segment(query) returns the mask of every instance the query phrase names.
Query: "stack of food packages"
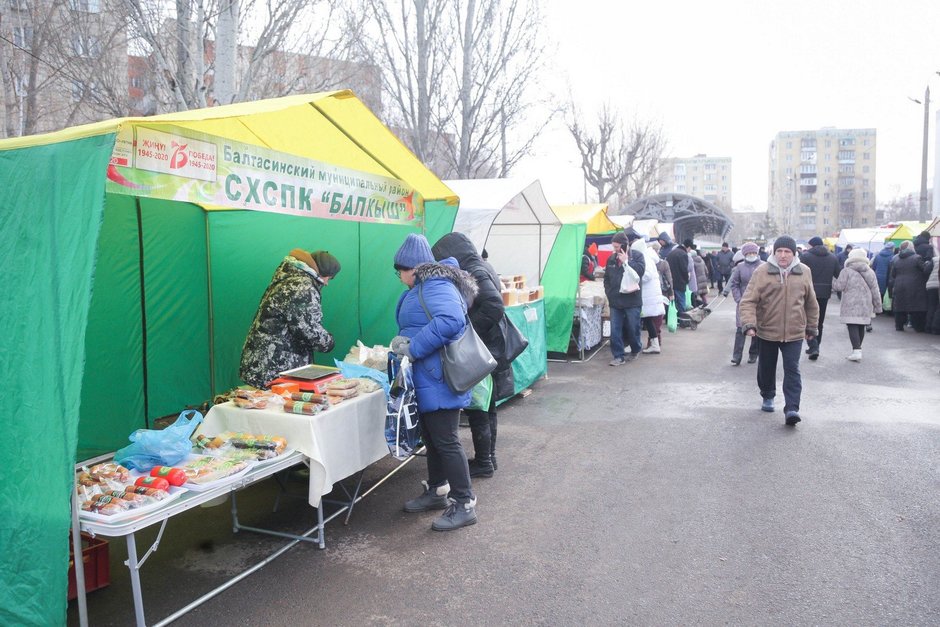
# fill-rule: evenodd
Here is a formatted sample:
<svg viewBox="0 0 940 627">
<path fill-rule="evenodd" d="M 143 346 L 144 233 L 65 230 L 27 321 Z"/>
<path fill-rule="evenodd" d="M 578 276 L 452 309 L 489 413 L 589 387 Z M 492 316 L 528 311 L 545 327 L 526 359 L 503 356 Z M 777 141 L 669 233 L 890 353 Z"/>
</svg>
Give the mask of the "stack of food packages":
<svg viewBox="0 0 940 627">
<path fill-rule="evenodd" d="M 544 288 L 540 285 L 529 289 L 526 285 L 526 280 L 525 275 L 500 275 L 501 287 L 501 294 L 504 305 L 509 306 L 531 302 L 541 299 L 544 295 Z"/>
<path fill-rule="evenodd" d="M 164 478 L 158 481 L 147 481 L 156 477 L 140 477 L 132 484 L 130 470 L 114 462 L 96 464 L 90 468 L 84 466 L 77 476 L 77 492 L 82 510 L 105 515 L 112 515 L 153 503 L 168 498 L 169 483 Z"/>
<path fill-rule="evenodd" d="M 270 390 L 265 390 L 238 388 L 234 392 L 233 401 L 237 407 L 248 409 L 273 409 L 282 408 L 284 412 L 308 415 L 315 415 L 347 399 L 378 390 L 382 387 L 370 378 L 337 378 L 327 383 L 322 393 L 301 391 L 299 382 L 283 382 L 272 385 Z"/>
<path fill-rule="evenodd" d="M 194 444 L 202 453 L 218 458 L 223 458 L 230 461 L 260 461 L 277 457 L 287 448 L 287 441 L 282 437 L 263 434 L 257 435 L 248 433 L 227 431 L 211 438 L 202 434 L 197 434 L 194 438 Z"/>
</svg>

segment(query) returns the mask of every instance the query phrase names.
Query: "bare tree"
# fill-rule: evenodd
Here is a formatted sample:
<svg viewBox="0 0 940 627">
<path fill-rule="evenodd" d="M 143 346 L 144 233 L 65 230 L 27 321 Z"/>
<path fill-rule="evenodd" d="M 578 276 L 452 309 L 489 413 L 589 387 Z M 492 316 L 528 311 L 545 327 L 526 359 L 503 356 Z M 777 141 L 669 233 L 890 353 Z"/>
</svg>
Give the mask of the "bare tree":
<svg viewBox="0 0 940 627">
<path fill-rule="evenodd" d="M 534 95 L 534 87 L 545 58 L 540 29 L 541 18 L 536 0 L 454 0 L 435 2 L 424 0 L 363 0 L 362 12 L 372 16 L 367 36 L 361 39 L 358 53 L 383 71 L 383 88 L 388 97 L 385 118 L 417 156 L 440 176 L 468 178 L 505 175 L 525 153 L 551 116 L 534 113 L 543 103 Z"/>
<path fill-rule="evenodd" d="M 11 0 L 0 9 L 0 71 L 2 75 L 4 120 L 2 131 L 5 136 L 20 135 L 52 130 L 68 125 L 127 113 L 127 47 L 123 24 L 111 16 L 111 0 Z"/>
<path fill-rule="evenodd" d="M 451 156 L 452 168 L 460 179 L 492 175 L 496 171 L 503 177 L 530 150 L 533 142 L 554 114 L 550 109 L 547 115 L 537 116 L 534 112 L 543 103 L 535 94 L 535 84 L 544 66 L 545 52 L 541 32 L 542 19 L 538 3 L 531 0 L 453 0 L 453 9 L 459 54 L 452 55 L 450 67 L 457 91 L 459 113 L 447 127 L 459 140 L 458 151 Z M 514 129 L 515 142 L 510 148 L 507 133 Z"/>
<path fill-rule="evenodd" d="M 608 103 L 601 110 L 594 125 L 585 124 L 581 115 L 573 105 L 567 124 L 581 157 L 581 166 L 586 182 L 596 190 L 598 201 L 609 203 L 613 214 L 616 210 L 643 195 L 647 195 L 657 186 L 658 166 L 665 148 L 665 142 L 661 129 L 652 123 L 634 120 L 626 130 L 619 116 Z"/>
<path fill-rule="evenodd" d="M 447 45 L 448 37 L 444 32 L 448 27 L 446 12 L 449 7 L 448 3 L 423 0 L 363 0 L 361 14 L 372 16 L 369 34 L 359 39 L 357 50 L 359 57 L 381 69 L 382 90 L 388 99 L 385 115 L 386 121 L 401 134 L 403 139 L 420 160 L 442 175 L 440 164 L 436 164 L 436 155 L 447 143 L 444 133 L 444 123 L 453 111 L 453 104 L 448 105 L 444 96 L 448 54 L 452 54 Z"/>
<path fill-rule="evenodd" d="M 128 22 L 141 55 L 149 58 L 151 74 L 159 85 L 156 110 L 178 110 L 242 101 L 256 97 L 274 97 L 290 93 L 342 87 L 360 69 L 346 63 L 352 40 L 357 34 L 348 21 L 337 17 L 343 0 L 176 0 L 171 7 L 163 0 L 122 0 Z M 312 74 L 303 70 L 328 66 L 333 59 L 342 70 Z M 309 63 L 310 59 L 323 59 L 323 63 Z"/>
</svg>

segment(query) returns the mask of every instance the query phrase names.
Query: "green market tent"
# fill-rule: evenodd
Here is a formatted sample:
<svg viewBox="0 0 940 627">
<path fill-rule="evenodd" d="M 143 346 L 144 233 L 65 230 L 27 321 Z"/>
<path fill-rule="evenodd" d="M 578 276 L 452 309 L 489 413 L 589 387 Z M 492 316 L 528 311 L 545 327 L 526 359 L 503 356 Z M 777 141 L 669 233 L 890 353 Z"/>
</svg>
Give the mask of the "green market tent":
<svg viewBox="0 0 940 627">
<path fill-rule="evenodd" d="M 0 141 L 0 182 L 7 198 L 0 212 L 0 255 L 6 294 L 0 306 L 4 332 L 0 345 L 0 374 L 8 388 L 4 426 L 9 447 L 0 470 L 0 499 L 4 513 L 0 527 L 0 621 L 4 624 L 61 624 L 65 621 L 70 496 L 74 461 L 125 445 L 130 432 L 238 384 L 237 370 L 242 342 L 261 296 L 280 260 L 294 247 L 332 250 L 344 268 L 323 294 L 325 325 L 335 334 L 337 357 L 359 338 L 368 343 L 387 341 L 396 331 L 392 310 L 402 287 L 391 271 L 393 254 L 408 232 L 423 229 L 432 241 L 452 228 L 457 198 L 404 147 L 350 91 L 290 97 L 138 119 L 118 119 L 39 136 Z"/>
<path fill-rule="evenodd" d="M 571 309 L 576 290 L 584 239 L 582 231 L 579 245 L 577 234 L 565 228 L 547 201 L 539 181 L 526 183 L 517 179 L 478 179 L 474 180 L 448 180 L 444 183 L 460 197 L 460 206 L 454 221 L 454 231 L 465 233 L 480 250 L 487 248 L 489 261 L 501 275 L 525 274 L 529 285 L 541 284 L 544 288 L 544 304 L 547 351 L 566 350 L 572 323 Z M 564 349 L 555 348 L 564 338 Z"/>
</svg>

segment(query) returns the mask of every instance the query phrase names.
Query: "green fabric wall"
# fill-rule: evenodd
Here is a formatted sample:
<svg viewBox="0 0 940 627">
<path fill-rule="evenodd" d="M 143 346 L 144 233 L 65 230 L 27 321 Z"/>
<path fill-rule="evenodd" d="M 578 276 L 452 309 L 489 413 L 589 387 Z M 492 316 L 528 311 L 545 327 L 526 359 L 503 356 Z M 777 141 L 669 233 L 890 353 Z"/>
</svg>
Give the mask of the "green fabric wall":
<svg viewBox="0 0 940 627">
<path fill-rule="evenodd" d="M 574 314 L 574 304 L 577 293 L 581 263 L 586 234 L 586 225 L 582 223 L 571 223 L 562 225 L 554 244 L 542 276 L 542 283 L 544 287 L 545 310 L 547 334 L 546 344 L 549 352 L 567 352 Z"/>
<path fill-rule="evenodd" d="M 54 144 L 0 152 L 0 187 L 5 193 L 0 209 L 0 265 L 3 269 L 4 298 L 0 299 L 0 376 L 6 388 L 2 418 L 6 447 L 0 473 L 0 625 L 56 625 L 65 623 L 71 488 L 76 447 L 86 330 L 96 248 L 103 209 L 105 173 L 114 143 L 113 134 Z"/>
</svg>

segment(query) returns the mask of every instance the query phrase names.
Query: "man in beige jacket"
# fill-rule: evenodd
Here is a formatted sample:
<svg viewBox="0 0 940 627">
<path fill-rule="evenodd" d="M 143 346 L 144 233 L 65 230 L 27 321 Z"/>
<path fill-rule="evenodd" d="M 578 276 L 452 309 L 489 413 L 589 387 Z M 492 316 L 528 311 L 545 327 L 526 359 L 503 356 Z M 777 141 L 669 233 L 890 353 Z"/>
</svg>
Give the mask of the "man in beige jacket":
<svg viewBox="0 0 940 627">
<path fill-rule="evenodd" d="M 818 332 L 819 309 L 813 286 L 811 270 L 796 258 L 796 243 L 792 237 L 782 235 L 774 243 L 773 253 L 767 262 L 756 269 L 740 302 L 740 313 L 742 328 L 746 335 L 759 337 L 761 341 L 758 362 L 757 381 L 763 401 L 761 410 L 773 413 L 776 390 L 776 372 L 778 352 L 782 354 L 784 371 L 783 384 L 785 424 L 792 426 L 801 421 L 799 412 L 802 386 L 799 362 L 803 339 L 812 340 Z"/>
</svg>

